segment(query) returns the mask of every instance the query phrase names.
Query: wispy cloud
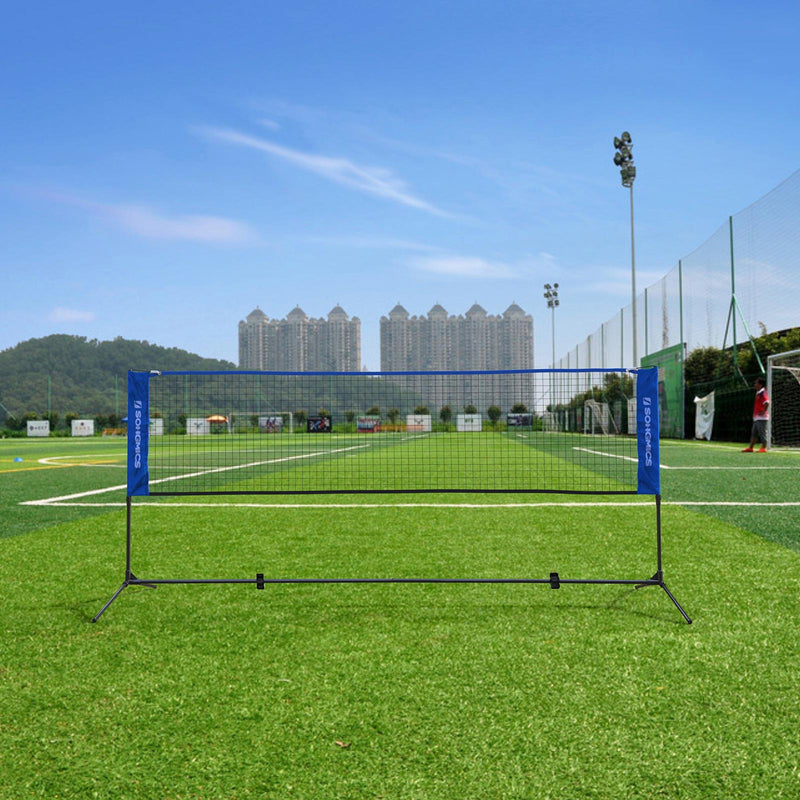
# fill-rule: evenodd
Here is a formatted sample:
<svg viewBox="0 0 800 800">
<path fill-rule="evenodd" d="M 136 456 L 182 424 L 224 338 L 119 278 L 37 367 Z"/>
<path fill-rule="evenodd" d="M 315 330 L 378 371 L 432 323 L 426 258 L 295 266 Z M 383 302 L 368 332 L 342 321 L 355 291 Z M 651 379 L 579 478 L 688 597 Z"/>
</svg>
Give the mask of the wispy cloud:
<svg viewBox="0 0 800 800">
<path fill-rule="evenodd" d="M 116 204 L 102 203 L 61 192 L 27 190 L 31 194 L 51 201 L 84 209 L 93 215 L 113 224 L 131 234 L 148 239 L 188 241 L 212 244 L 247 244 L 256 242 L 258 237 L 255 231 L 245 223 L 225 217 L 206 215 L 186 215 L 168 216 L 149 206 L 129 204 Z"/>
<path fill-rule="evenodd" d="M 48 315 L 48 321 L 55 323 L 73 323 L 90 322 L 94 321 L 96 314 L 91 311 L 86 311 L 62 307 L 55 307 Z"/>
<path fill-rule="evenodd" d="M 510 279 L 519 277 L 519 271 L 507 264 L 499 262 L 491 262 L 478 257 L 446 255 L 415 258 L 409 261 L 410 266 L 423 271 L 445 275 L 472 278 Z"/>
<path fill-rule="evenodd" d="M 430 253 L 438 253 L 442 251 L 441 247 L 414 241 L 390 237 L 355 235 L 343 235 L 341 236 L 329 236 L 311 237 L 311 241 L 333 246 L 346 247 L 358 249 L 412 251 Z"/>
<path fill-rule="evenodd" d="M 360 165 L 346 158 L 324 156 L 288 148 L 267 140 L 247 135 L 228 129 L 206 127 L 198 130 L 211 138 L 259 151 L 281 159 L 301 169 L 311 172 L 338 184 L 438 216 L 450 218 L 454 216 L 412 193 L 403 181 L 386 168 Z"/>
<path fill-rule="evenodd" d="M 147 207 L 131 205 L 101 206 L 101 212 L 129 232 L 144 238 L 168 240 L 178 240 L 208 243 L 235 244 L 245 244 L 255 241 L 256 235 L 247 225 L 238 221 L 222 217 L 202 215 L 185 215 L 173 217 L 164 216 Z"/>
</svg>

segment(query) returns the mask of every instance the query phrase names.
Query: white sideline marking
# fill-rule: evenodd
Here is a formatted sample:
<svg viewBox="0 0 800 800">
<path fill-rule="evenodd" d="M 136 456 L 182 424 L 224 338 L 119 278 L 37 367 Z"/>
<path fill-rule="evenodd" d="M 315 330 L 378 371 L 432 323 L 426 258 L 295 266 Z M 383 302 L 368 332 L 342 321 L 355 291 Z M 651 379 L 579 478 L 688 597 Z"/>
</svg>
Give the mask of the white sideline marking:
<svg viewBox="0 0 800 800">
<path fill-rule="evenodd" d="M 735 466 L 675 466 L 667 467 L 662 464 L 660 468 L 666 469 L 690 471 L 694 470 L 703 471 L 721 470 L 758 471 L 773 470 L 771 471 L 787 470 L 791 470 L 795 471 L 799 468 L 788 466 L 751 466 L 747 465 Z"/>
<path fill-rule="evenodd" d="M 171 476 L 150 481 L 150 485 L 157 484 L 205 475 L 294 460 L 347 451 L 369 447 L 369 444 L 360 445 L 297 455 L 240 465 L 216 468 L 178 476 Z M 45 505 L 80 505 L 62 502 L 89 496 L 127 489 L 127 484 L 119 485 L 62 496 L 21 502 L 20 505 L 40 506 Z"/>
<path fill-rule="evenodd" d="M 585 452 L 592 454 L 629 461 L 638 464 L 638 458 L 634 458 L 617 454 L 600 451 L 579 447 L 573 447 L 573 450 Z M 674 468 L 661 464 L 660 469 L 672 469 Z"/>
<path fill-rule="evenodd" d="M 547 508 L 560 507 L 583 508 L 608 507 L 652 508 L 654 504 L 650 501 L 622 502 L 618 501 L 600 502 L 593 501 L 577 502 L 501 503 L 307 503 L 256 503 L 234 502 L 196 503 L 180 501 L 151 501 L 135 503 L 137 510 L 144 508 L 240 508 L 263 509 L 346 509 L 431 508 L 484 509 Z M 662 506 L 735 507 L 800 507 L 800 501 L 775 502 L 725 501 L 676 501 L 662 501 Z M 55 499 L 50 501 L 26 501 L 19 505 L 37 505 L 106 508 L 124 508 L 127 504 L 123 502 L 89 503 L 75 502 L 59 502 Z"/>
<path fill-rule="evenodd" d="M 769 470 L 796 470 L 798 467 L 788 466 L 771 466 L 767 465 L 753 466 L 746 464 L 735 466 L 670 466 L 660 463 L 660 470 L 706 471 L 717 470 L 744 470 L 748 471 Z M 638 459 L 626 456 L 583 448 L 577 447 L 572 448 L 576 450 L 598 455 L 625 460 L 638 463 Z"/>
</svg>

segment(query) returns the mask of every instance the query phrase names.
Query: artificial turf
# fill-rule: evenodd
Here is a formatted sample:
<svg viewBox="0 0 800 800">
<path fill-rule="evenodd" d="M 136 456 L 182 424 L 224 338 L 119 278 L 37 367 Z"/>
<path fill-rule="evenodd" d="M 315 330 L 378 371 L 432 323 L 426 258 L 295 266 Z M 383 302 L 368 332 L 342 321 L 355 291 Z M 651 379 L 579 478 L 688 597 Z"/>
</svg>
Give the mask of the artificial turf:
<svg viewBox="0 0 800 800">
<path fill-rule="evenodd" d="M 531 585 L 365 585 L 171 586 L 126 589 L 96 625 L 88 622 L 123 579 L 125 516 L 118 508 L 18 507 L 21 513 L 85 513 L 82 518 L 46 524 L 0 542 L 4 578 L 0 670 L 0 798 L 749 798 L 795 798 L 800 794 L 796 625 L 800 604 L 800 554 L 698 510 L 669 505 L 663 513 L 665 580 L 695 621 L 688 626 L 659 587 L 564 586 L 558 591 Z M 268 575 L 543 575 L 556 568 L 564 575 L 646 577 L 654 562 L 651 507 L 425 508 L 314 508 L 134 507 L 134 568 L 152 577 Z M 30 484 L 13 496 L 41 497 L 44 486 Z M 53 471 L 60 495 L 74 470 Z M 0 476 L 4 489 L 23 474 Z M 688 479 L 665 471 L 664 482 Z"/>
</svg>

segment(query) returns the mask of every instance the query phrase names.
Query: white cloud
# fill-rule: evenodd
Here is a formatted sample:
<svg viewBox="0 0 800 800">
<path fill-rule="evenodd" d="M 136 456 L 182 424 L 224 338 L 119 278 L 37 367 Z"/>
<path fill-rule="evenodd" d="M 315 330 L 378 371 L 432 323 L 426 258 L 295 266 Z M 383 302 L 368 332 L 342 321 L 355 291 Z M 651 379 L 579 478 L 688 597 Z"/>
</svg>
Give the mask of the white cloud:
<svg viewBox="0 0 800 800">
<path fill-rule="evenodd" d="M 424 252 L 442 252 L 440 247 L 414 241 L 390 237 L 355 235 L 344 235 L 340 236 L 312 237 L 313 241 L 333 246 L 348 247 L 359 249 L 390 250 L 400 250 Z"/>
<path fill-rule="evenodd" d="M 436 256 L 417 258 L 409 261 L 411 266 L 423 271 L 452 276 L 481 278 L 508 279 L 519 277 L 519 273 L 509 265 L 497 262 L 490 262 L 478 257 L 452 256 Z"/>
<path fill-rule="evenodd" d="M 246 224 L 223 217 L 200 215 L 188 215 L 169 217 L 157 213 L 151 209 L 143 206 L 124 205 L 114 206 L 97 206 L 101 212 L 129 232 L 145 238 L 192 241 L 208 243 L 242 244 L 254 241 L 256 237 L 253 231 Z"/>
<path fill-rule="evenodd" d="M 307 153 L 282 146 L 266 140 L 250 136 L 228 129 L 202 128 L 201 131 L 212 138 L 252 149 L 272 155 L 307 171 L 314 173 L 331 181 L 365 193 L 370 194 L 441 217 L 451 217 L 451 215 L 411 193 L 404 182 L 386 168 L 359 165 L 345 158 L 325 156 Z"/>
<path fill-rule="evenodd" d="M 113 204 L 97 202 L 66 193 L 50 191 L 35 191 L 36 195 L 62 204 L 80 208 L 114 224 L 128 232 L 143 238 L 223 244 L 246 244 L 258 241 L 257 233 L 247 224 L 228 218 L 209 215 L 182 215 L 170 217 L 159 212 L 148 206 L 128 204 Z"/>
<path fill-rule="evenodd" d="M 74 309 L 63 307 L 56 307 L 48 314 L 48 321 L 55 323 L 69 323 L 92 322 L 96 316 L 94 312 Z"/>
</svg>

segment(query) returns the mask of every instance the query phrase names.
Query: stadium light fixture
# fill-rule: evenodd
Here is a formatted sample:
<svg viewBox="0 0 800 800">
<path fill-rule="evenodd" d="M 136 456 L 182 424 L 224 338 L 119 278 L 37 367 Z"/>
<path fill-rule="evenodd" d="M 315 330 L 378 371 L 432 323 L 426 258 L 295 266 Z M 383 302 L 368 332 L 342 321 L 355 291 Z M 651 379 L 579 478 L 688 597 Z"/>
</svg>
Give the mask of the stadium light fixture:
<svg viewBox="0 0 800 800">
<path fill-rule="evenodd" d="M 552 284 L 547 283 L 543 285 L 545 290 L 544 296 L 547 302 L 547 306 L 551 311 L 551 328 L 552 350 L 552 368 L 555 368 L 555 325 L 554 318 L 555 309 L 560 303 L 558 296 L 558 291 L 559 283 Z"/>
<path fill-rule="evenodd" d="M 620 167 L 620 173 L 623 187 L 630 189 L 631 249 L 632 300 L 633 354 L 633 366 L 638 368 L 637 317 L 637 305 L 635 267 L 634 209 L 633 202 L 633 185 L 636 175 L 636 168 L 633 162 L 632 149 L 633 145 L 631 136 L 628 131 L 624 131 L 619 137 L 614 137 L 614 146 L 616 150 L 613 158 L 616 166 Z"/>
</svg>

